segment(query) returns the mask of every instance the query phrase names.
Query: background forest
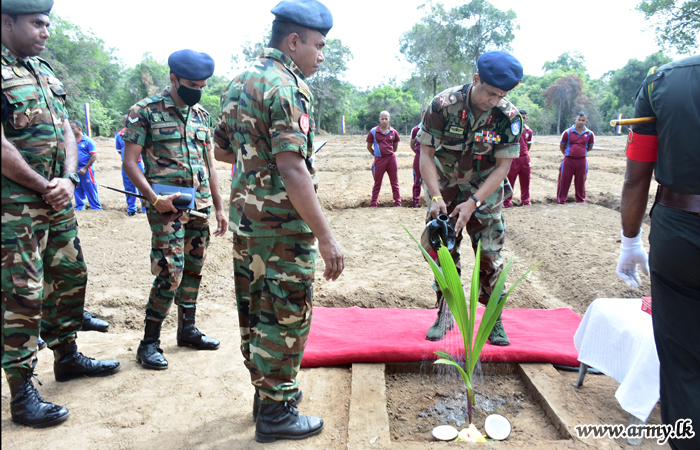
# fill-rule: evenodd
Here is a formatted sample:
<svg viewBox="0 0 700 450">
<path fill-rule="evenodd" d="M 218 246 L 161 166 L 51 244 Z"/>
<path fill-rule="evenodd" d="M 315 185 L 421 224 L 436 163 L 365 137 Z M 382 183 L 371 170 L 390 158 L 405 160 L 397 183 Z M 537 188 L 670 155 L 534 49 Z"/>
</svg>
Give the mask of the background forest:
<svg viewBox="0 0 700 450">
<path fill-rule="evenodd" d="M 326 60 L 318 72 L 308 80 L 314 94 L 317 128 L 332 133 L 341 133 L 341 116 L 345 115 L 346 133 L 364 133 L 377 124 L 380 110 L 389 110 L 393 126 L 406 135 L 420 120 L 421 114 L 433 96 L 448 87 L 470 82 L 479 55 L 490 50 L 509 50 L 518 26 L 516 12 L 499 10 L 486 0 L 472 0 L 448 10 L 442 4 L 429 2 L 422 6 L 420 21 L 404 34 L 399 43 L 401 55 L 413 66 L 413 74 L 404 81 L 390 80 L 368 89 L 360 89 L 345 80 L 348 59 L 353 58 L 352 51 L 338 39 L 328 39 L 324 53 Z M 555 60 L 544 63 L 541 76 L 525 75 L 523 82 L 507 95 L 509 100 L 529 113 L 529 124 L 536 134 L 559 134 L 572 124 L 576 111 L 583 110 L 589 114 L 589 128 L 600 135 L 614 132 L 606 124 L 620 113 L 626 118 L 632 115 L 635 95 L 649 68 L 671 62 L 666 53 L 691 54 L 698 49 L 700 29 L 700 0 L 643 0 L 637 5 L 655 31 L 657 41 L 664 51 L 650 54 L 643 60 L 631 59 L 621 69 L 611 70 L 598 79 L 589 77 L 583 56 L 575 51 L 563 53 Z M 140 99 L 159 92 L 168 85 L 169 70 L 166 62 L 156 60 L 147 52 L 135 67 L 126 67 L 115 55 L 115 49 L 106 47 L 103 41 L 90 31 L 52 14 L 51 37 L 42 56 L 49 61 L 68 92 L 67 107 L 72 118 L 84 120 L 83 103 L 90 103 L 92 136 L 113 136 L 121 127 L 121 117 Z M 220 96 L 230 79 L 221 75 L 209 79 L 200 104 L 214 116 L 218 116 Z M 269 27 L 256 42 L 246 42 L 242 47 L 243 58 L 232 56 L 230 73 L 234 75 L 255 60 L 269 38 Z M 547 43 L 532 43 L 533 48 Z"/>
</svg>

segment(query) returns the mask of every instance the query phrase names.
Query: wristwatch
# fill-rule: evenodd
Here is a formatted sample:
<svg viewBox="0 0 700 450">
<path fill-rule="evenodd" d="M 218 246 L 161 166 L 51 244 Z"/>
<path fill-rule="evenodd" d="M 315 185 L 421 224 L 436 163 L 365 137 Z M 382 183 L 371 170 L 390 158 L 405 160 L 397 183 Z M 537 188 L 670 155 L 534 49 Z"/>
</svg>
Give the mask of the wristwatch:
<svg viewBox="0 0 700 450">
<path fill-rule="evenodd" d="M 76 187 L 79 185 L 80 181 L 79 175 L 76 173 L 66 173 L 68 174 L 64 174 L 62 178 L 66 178 L 70 180 L 74 185 Z"/>
<path fill-rule="evenodd" d="M 473 195 L 473 196 L 469 197 L 475 202 L 476 208 L 479 208 L 481 206 L 482 202 L 479 200 Z"/>
</svg>

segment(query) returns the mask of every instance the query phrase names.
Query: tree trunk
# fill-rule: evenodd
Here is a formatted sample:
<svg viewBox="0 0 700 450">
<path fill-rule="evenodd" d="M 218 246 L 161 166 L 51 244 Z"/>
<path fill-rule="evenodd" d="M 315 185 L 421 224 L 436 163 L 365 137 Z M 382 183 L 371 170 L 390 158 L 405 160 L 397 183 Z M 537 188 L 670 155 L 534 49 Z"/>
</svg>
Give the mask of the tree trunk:
<svg viewBox="0 0 700 450">
<path fill-rule="evenodd" d="M 560 129 L 561 121 L 561 120 L 562 100 L 560 99 L 558 107 L 558 113 L 557 130 L 557 134 L 560 135 L 561 133 Z"/>
<path fill-rule="evenodd" d="M 315 133 L 319 133 L 319 132 L 321 125 L 322 102 L 322 99 L 319 95 L 318 101 L 317 114 L 316 126 Z"/>
<path fill-rule="evenodd" d="M 433 97 L 437 96 L 436 95 L 436 88 L 437 76 L 435 76 L 433 80 Z"/>
</svg>

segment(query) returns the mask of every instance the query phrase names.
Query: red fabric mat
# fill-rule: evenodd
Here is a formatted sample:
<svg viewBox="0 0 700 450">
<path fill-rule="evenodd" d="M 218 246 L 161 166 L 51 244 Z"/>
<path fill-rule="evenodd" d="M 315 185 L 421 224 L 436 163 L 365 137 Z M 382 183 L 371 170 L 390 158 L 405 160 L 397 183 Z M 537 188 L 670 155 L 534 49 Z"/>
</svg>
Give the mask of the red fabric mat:
<svg viewBox="0 0 700 450">
<path fill-rule="evenodd" d="M 381 363 L 432 360 L 437 359 L 434 350 L 445 350 L 457 357 L 463 357 L 463 344 L 457 325 L 442 341 L 432 342 L 425 340 L 425 334 L 436 318 L 437 310 L 365 308 L 330 308 L 316 307 L 313 311 L 313 316 L 310 334 L 302 361 L 302 367 L 313 367 L 366 362 Z M 487 340 L 480 357 L 481 361 L 502 362 L 547 362 L 578 367 L 578 353 L 573 343 L 573 337 L 582 318 L 571 309 L 561 308 L 552 310 L 518 309 L 504 310 L 502 316 L 505 329 L 511 342 L 511 346 L 503 347 L 492 346 Z M 478 307 L 475 334 L 484 308 Z"/>
</svg>

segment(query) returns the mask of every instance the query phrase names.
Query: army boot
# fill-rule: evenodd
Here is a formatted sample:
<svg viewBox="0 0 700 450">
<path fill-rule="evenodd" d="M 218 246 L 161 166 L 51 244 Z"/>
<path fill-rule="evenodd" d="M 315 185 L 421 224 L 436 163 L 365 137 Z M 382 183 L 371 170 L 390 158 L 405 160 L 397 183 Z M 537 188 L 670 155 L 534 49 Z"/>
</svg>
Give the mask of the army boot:
<svg viewBox="0 0 700 450">
<path fill-rule="evenodd" d="M 443 296 L 440 292 L 437 292 L 438 300 L 436 305 L 438 308 L 438 313 L 436 321 L 426 333 L 426 340 L 433 341 L 438 341 L 443 339 L 448 331 L 452 330 L 454 326 L 454 322 L 452 314 Z"/>
<path fill-rule="evenodd" d="M 11 395 L 10 406 L 11 417 L 13 422 L 35 428 L 42 428 L 56 425 L 64 421 L 70 416 L 70 412 L 66 408 L 46 401 L 40 396 L 31 379 L 31 373 L 25 376 L 17 377 L 7 377 Z"/>
<path fill-rule="evenodd" d="M 54 355 L 54 373 L 56 381 L 62 382 L 81 377 L 101 377 L 110 375 L 120 370 L 120 363 L 115 360 L 97 360 L 93 358 L 87 357 L 77 351 L 77 345 L 75 341 L 59 343 L 59 346 L 53 349 Z"/>
<path fill-rule="evenodd" d="M 253 414 L 253 420 L 256 421 L 260 407 L 260 401 L 259 392 L 257 388 L 254 395 Z M 297 407 L 301 402 L 304 397 L 300 388 L 297 393 L 293 398 L 288 401 L 292 406 Z"/>
<path fill-rule="evenodd" d="M 145 325 L 144 339 L 141 341 L 137 351 L 137 362 L 146 368 L 156 370 L 164 370 L 168 368 L 168 362 L 164 357 L 162 349 L 159 348 L 160 342 L 160 336 L 162 321 L 152 321 L 146 318 Z"/>
<path fill-rule="evenodd" d="M 218 340 L 208 337 L 199 331 L 195 326 L 196 305 L 188 308 L 178 305 L 178 318 L 177 343 L 178 347 L 191 346 L 199 350 L 215 350 L 219 348 L 220 344 Z"/>
<path fill-rule="evenodd" d="M 504 329 L 502 322 L 501 316 L 500 314 L 489 336 L 489 340 L 492 345 L 499 346 L 507 346 L 511 344 Z"/>
<path fill-rule="evenodd" d="M 82 331 L 90 331 L 107 332 L 109 328 L 110 324 L 103 320 L 96 317 L 90 313 L 84 310 L 83 313 L 83 320 Z"/>
<path fill-rule="evenodd" d="M 274 442 L 278 439 L 282 439 L 301 440 L 319 434 L 324 427 L 324 423 L 322 419 L 318 417 L 300 415 L 297 409 L 289 402 L 276 402 L 272 404 L 267 404 L 261 403 L 260 408 L 256 422 L 256 430 L 255 437 L 256 441 L 265 443 Z"/>
<path fill-rule="evenodd" d="M 47 345 L 45 341 L 40 337 L 42 336 L 38 336 L 38 341 L 37 345 L 38 351 L 43 350 Z"/>
</svg>

